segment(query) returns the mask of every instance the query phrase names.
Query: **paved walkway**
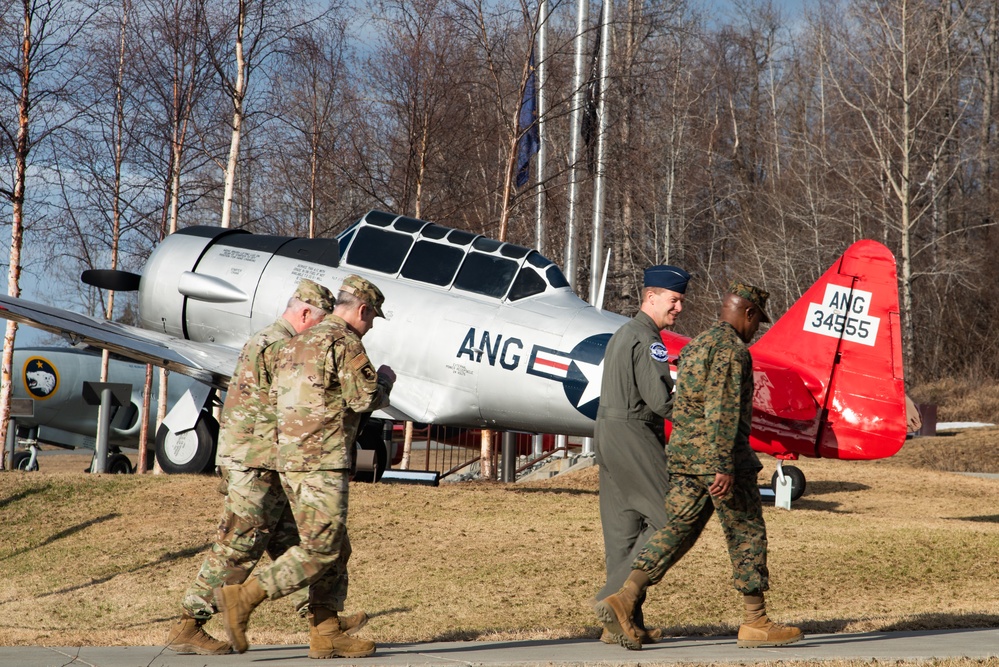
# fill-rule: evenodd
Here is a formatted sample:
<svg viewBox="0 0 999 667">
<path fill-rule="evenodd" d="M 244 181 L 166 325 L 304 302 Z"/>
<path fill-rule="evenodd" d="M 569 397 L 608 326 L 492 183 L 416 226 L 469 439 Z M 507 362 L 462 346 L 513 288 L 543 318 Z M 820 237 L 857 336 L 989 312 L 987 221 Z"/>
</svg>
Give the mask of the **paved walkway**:
<svg viewBox="0 0 999 667">
<path fill-rule="evenodd" d="M 304 666 L 357 664 L 362 667 L 405 666 L 424 667 L 566 665 L 632 665 L 656 663 L 756 663 L 769 661 L 896 660 L 924 660 L 959 657 L 982 658 L 999 656 L 999 628 L 813 635 L 794 645 L 769 649 L 737 649 L 734 637 L 705 637 L 668 639 L 639 651 L 630 651 L 591 640 L 543 640 L 488 642 L 451 642 L 380 645 L 374 657 L 357 660 L 314 661 L 307 658 L 307 646 L 254 646 L 245 654 L 212 657 L 176 654 L 160 647 L 0 647 L 0 665 L 15 667 L 61 667 L 67 665 L 101 667 L 224 667 L 242 665 Z"/>
</svg>

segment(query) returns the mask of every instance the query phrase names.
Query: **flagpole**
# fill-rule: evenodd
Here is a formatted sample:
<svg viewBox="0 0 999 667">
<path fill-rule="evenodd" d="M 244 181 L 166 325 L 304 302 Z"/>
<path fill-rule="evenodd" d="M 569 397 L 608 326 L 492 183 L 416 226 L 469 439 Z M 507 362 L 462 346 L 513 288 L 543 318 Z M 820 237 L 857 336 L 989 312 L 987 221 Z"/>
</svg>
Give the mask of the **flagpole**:
<svg viewBox="0 0 999 667">
<path fill-rule="evenodd" d="M 575 38 L 575 56 L 574 91 L 570 122 L 570 149 L 569 160 L 570 164 L 568 198 L 568 214 L 565 249 L 563 261 L 564 274 L 570 285 L 575 288 L 577 280 L 576 257 L 576 219 L 579 200 L 580 172 L 580 158 L 582 138 L 582 122 L 584 106 L 584 74 L 586 55 L 585 35 L 588 27 L 588 10 L 589 0 L 578 0 L 577 9 L 577 30 Z"/>
<path fill-rule="evenodd" d="M 606 166 L 606 137 L 608 124 L 607 113 L 607 88 L 609 75 L 611 40 L 610 29 L 612 6 L 612 0 L 603 0 L 603 9 L 601 19 L 601 45 L 599 87 L 598 124 L 595 165 L 592 241 L 590 279 L 590 303 L 596 306 L 601 279 L 601 268 L 599 260 L 603 253 L 603 227 L 604 207 L 606 196 L 605 188 Z"/>
<path fill-rule="evenodd" d="M 545 180 L 546 176 L 546 147 L 545 143 L 546 133 L 546 94 L 547 64 L 548 0 L 539 0 L 539 26 L 537 38 L 537 78 L 538 150 L 536 161 L 537 196 L 536 201 L 536 250 L 545 256 L 545 230 L 544 225 L 546 190 Z M 532 450 L 534 456 L 540 456 L 543 451 L 543 434 L 537 434 L 533 436 Z"/>
<path fill-rule="evenodd" d="M 537 103 L 538 149 L 536 161 L 536 181 L 537 185 L 536 210 L 536 249 L 544 256 L 545 236 L 544 222 L 546 190 L 545 182 L 546 174 L 545 166 L 547 153 L 545 144 L 546 132 L 546 97 L 547 59 L 547 38 L 548 0 L 540 0 L 539 7 L 539 25 L 537 37 L 537 66 L 536 70 L 537 78 Z"/>
</svg>

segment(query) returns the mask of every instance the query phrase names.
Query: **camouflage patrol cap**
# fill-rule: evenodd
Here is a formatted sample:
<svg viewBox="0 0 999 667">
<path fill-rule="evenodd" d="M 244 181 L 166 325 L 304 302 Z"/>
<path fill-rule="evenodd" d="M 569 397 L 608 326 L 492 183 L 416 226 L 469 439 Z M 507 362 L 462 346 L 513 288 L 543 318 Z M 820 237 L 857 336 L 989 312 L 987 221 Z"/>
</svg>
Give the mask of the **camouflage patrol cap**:
<svg viewBox="0 0 999 667">
<path fill-rule="evenodd" d="M 729 285 L 728 292 L 747 300 L 759 309 L 762 316 L 761 321 L 768 324 L 771 321 L 765 310 L 766 303 L 770 293 L 761 288 L 743 283 L 739 282 L 733 282 Z"/>
<path fill-rule="evenodd" d="M 344 279 L 343 283 L 340 290 L 348 293 L 360 299 L 370 306 L 375 310 L 377 316 L 385 318 L 381 307 L 384 301 L 384 296 L 377 286 L 365 279 L 357 275 L 350 275 Z"/>
<path fill-rule="evenodd" d="M 293 297 L 309 305 L 320 309 L 328 313 L 332 311 L 335 305 L 335 298 L 329 289 L 309 279 L 302 279 L 299 283 Z"/>
</svg>

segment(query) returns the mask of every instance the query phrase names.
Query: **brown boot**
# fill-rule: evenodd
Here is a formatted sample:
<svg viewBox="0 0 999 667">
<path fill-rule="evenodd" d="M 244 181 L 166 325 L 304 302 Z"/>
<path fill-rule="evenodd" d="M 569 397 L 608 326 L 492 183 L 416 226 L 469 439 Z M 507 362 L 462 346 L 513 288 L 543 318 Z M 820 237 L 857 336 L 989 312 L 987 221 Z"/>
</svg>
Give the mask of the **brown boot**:
<svg viewBox="0 0 999 667">
<path fill-rule="evenodd" d="M 662 636 L 662 631 L 657 628 L 648 629 L 645 624 L 642 606 L 646 597 L 643 595 L 636 602 L 633 612 L 632 621 L 636 628 L 638 636 L 642 645 L 647 645 L 656 643 Z"/>
<path fill-rule="evenodd" d="M 762 594 L 744 596 L 745 618 L 739 629 L 737 644 L 738 648 L 751 648 L 787 645 L 799 641 L 803 636 L 802 631 L 797 627 L 783 625 L 770 621 L 766 614 L 764 598 Z"/>
<path fill-rule="evenodd" d="M 323 607 L 310 607 L 309 621 L 310 631 L 310 648 L 308 656 L 313 659 L 344 658 L 359 658 L 374 655 L 376 648 L 373 641 L 351 637 L 342 630 L 343 622 L 339 619 L 336 611 Z M 364 616 L 365 622 L 368 617 Z"/>
<path fill-rule="evenodd" d="M 226 632 L 234 650 L 238 653 L 243 653 L 247 650 L 249 645 L 245 635 L 249 618 L 254 609 L 267 598 L 267 594 L 256 577 L 251 576 L 242 584 L 227 585 L 213 590 L 216 605 L 221 613 L 223 622 Z"/>
<path fill-rule="evenodd" d="M 632 619 L 635 606 L 637 601 L 644 593 L 650 583 L 648 575 L 640 570 L 633 570 L 620 590 L 616 593 L 609 596 L 595 605 L 594 610 L 608 632 L 618 637 L 618 642 L 623 646 L 631 650 L 640 650 L 642 645 L 638 629 L 634 624 Z"/>
<path fill-rule="evenodd" d="M 338 616 L 340 630 L 349 635 L 353 635 L 367 624 L 369 619 L 367 615 L 364 611 L 360 611 L 347 616 Z"/>
<path fill-rule="evenodd" d="M 204 631 L 202 627 L 206 621 L 197 619 L 189 614 L 185 613 L 173 624 L 168 632 L 166 647 L 180 654 L 217 655 L 228 654 L 232 652 L 232 647 L 229 643 L 217 640 Z"/>
<path fill-rule="evenodd" d="M 662 638 L 663 634 L 661 630 L 657 628 L 648 629 L 643 627 L 636 626 L 640 642 L 643 645 L 653 644 Z M 600 637 L 601 642 L 607 644 L 620 644 L 619 636 L 614 635 L 606 628 L 604 628 Z"/>
</svg>

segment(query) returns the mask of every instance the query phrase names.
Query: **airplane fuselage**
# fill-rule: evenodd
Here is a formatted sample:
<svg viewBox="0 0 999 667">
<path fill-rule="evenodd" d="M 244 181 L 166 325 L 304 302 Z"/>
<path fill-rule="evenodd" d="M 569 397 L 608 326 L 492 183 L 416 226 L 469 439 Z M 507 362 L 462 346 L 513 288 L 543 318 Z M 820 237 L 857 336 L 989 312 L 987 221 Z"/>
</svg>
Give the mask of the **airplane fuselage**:
<svg viewBox="0 0 999 667">
<path fill-rule="evenodd" d="M 388 416 L 436 424 L 592 435 L 606 341 L 628 318 L 596 309 L 575 296 L 555 264 L 532 250 L 424 222 L 372 212 L 337 240 L 267 237 L 216 228 L 189 228 L 168 237 L 151 256 L 140 285 L 142 327 L 189 340 L 240 347 L 247 337 L 279 316 L 299 279 L 310 278 L 336 292 L 345 276 L 356 272 L 379 286 L 385 294 L 385 320 L 379 319 L 364 341 L 373 363 L 391 365 L 399 375 Z"/>
</svg>

